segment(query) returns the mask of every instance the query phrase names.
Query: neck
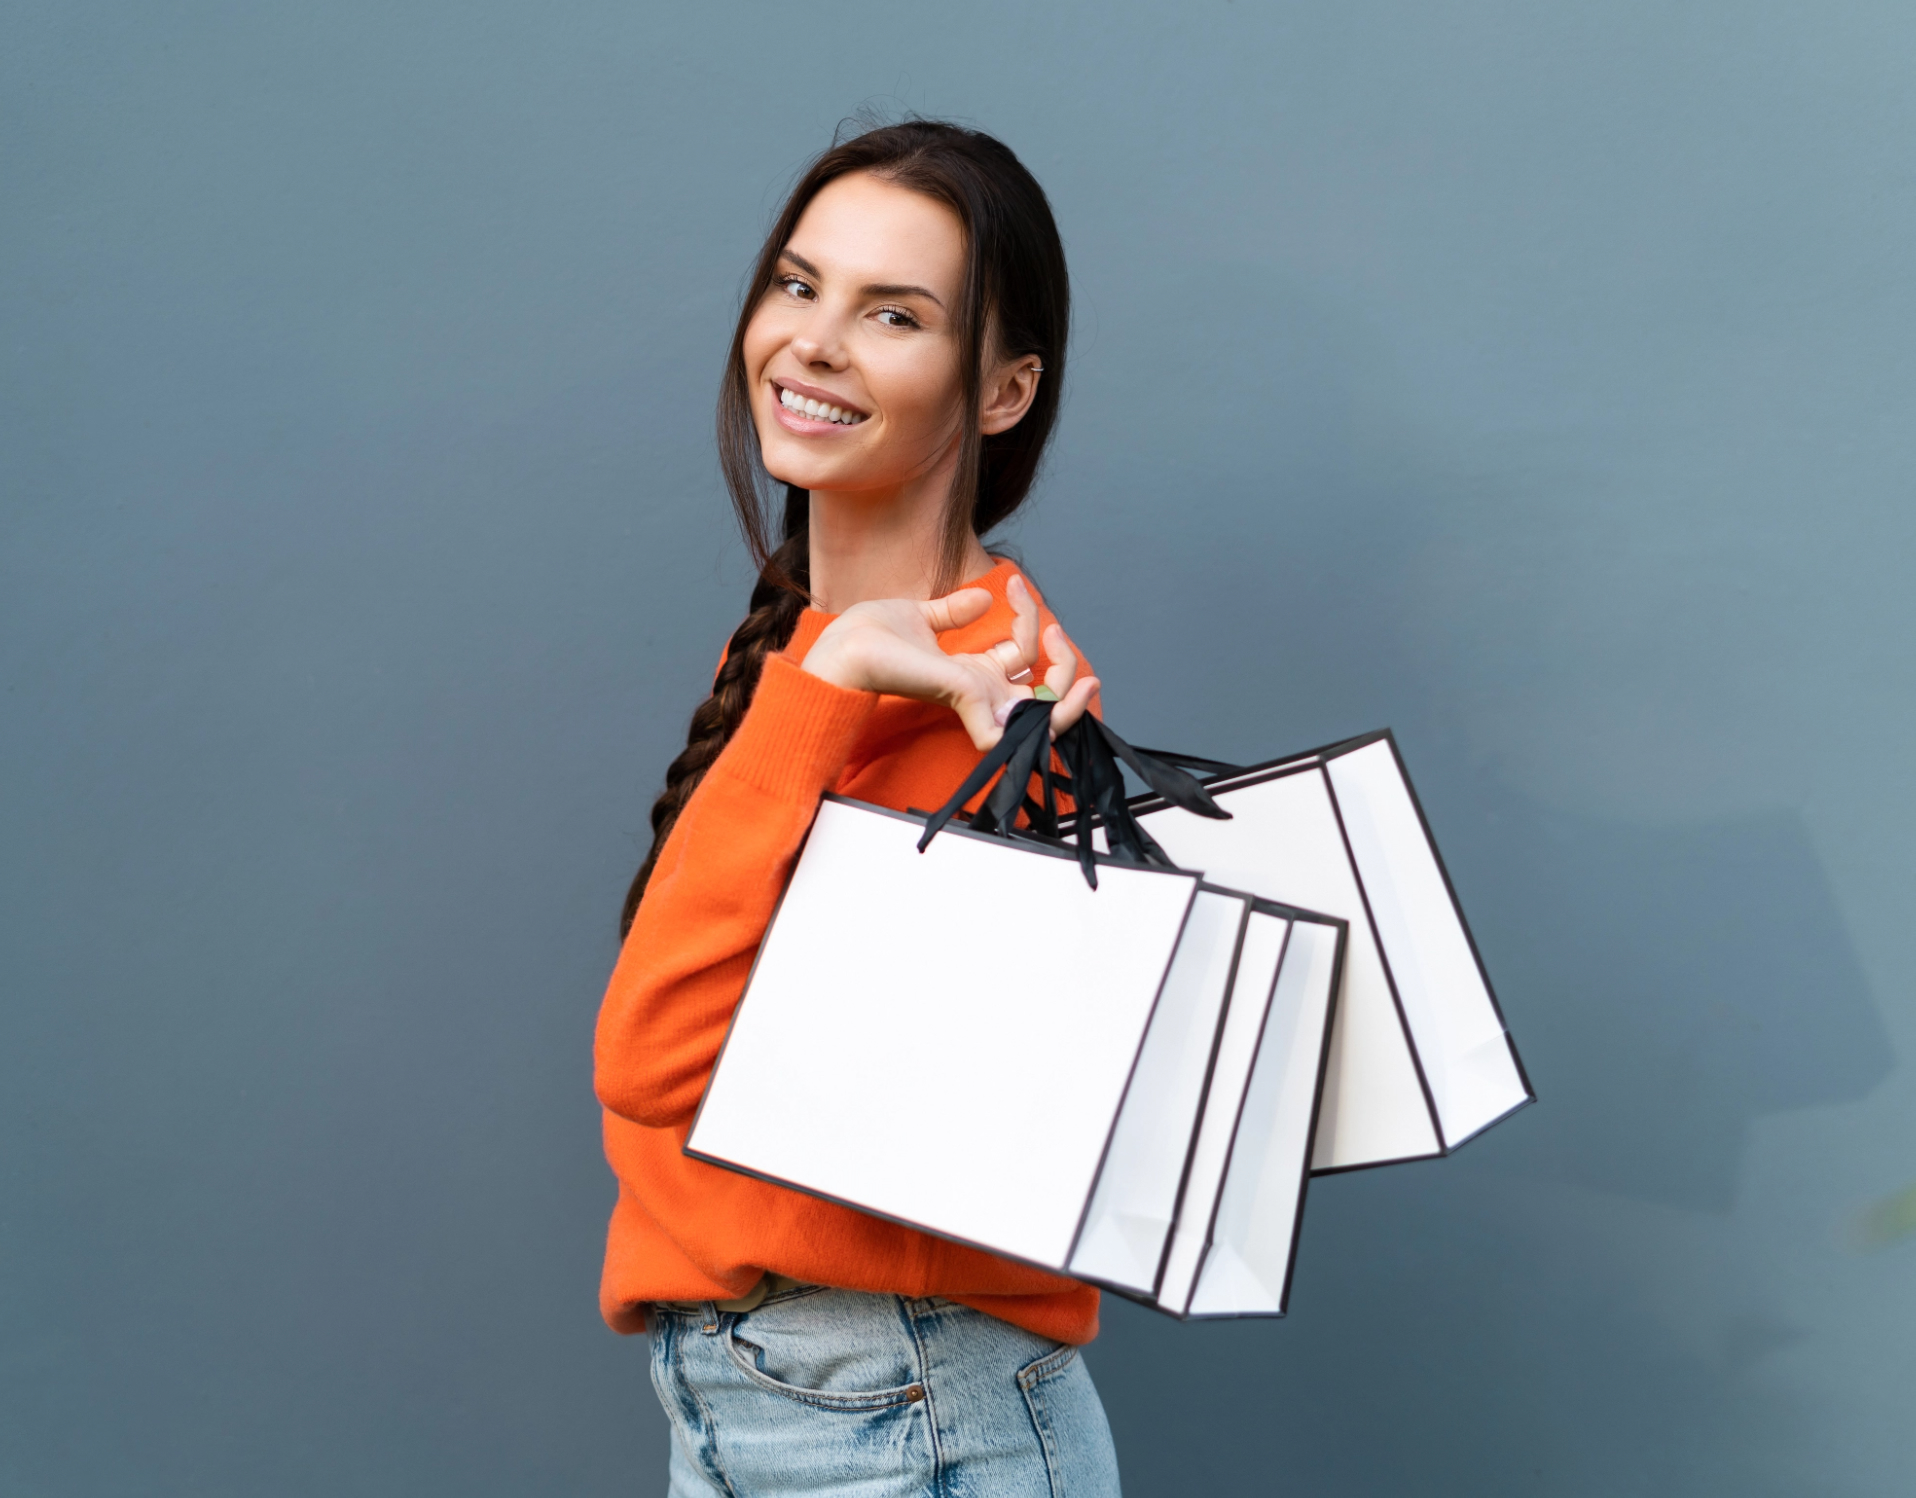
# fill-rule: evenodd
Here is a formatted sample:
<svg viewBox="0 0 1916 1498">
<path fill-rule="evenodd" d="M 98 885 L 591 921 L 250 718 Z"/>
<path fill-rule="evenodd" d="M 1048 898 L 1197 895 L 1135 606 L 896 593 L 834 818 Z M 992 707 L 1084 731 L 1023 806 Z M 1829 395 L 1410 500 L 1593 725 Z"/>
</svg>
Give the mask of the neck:
<svg viewBox="0 0 1916 1498">
<path fill-rule="evenodd" d="M 953 465 L 941 464 L 939 469 L 891 489 L 872 491 L 810 490 L 809 525 L 810 590 L 819 609 L 838 614 L 858 603 L 881 599 L 930 599 L 938 591 L 944 516 L 949 499 Z M 991 559 L 975 535 L 968 538 L 968 550 L 959 576 L 971 578 L 991 569 Z"/>
</svg>

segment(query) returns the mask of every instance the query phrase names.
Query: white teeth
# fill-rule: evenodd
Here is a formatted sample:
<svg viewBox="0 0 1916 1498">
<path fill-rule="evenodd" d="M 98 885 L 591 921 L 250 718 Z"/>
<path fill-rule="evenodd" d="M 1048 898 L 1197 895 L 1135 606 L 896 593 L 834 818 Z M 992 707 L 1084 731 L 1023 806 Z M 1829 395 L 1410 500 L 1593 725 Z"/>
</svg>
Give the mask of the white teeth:
<svg viewBox="0 0 1916 1498">
<path fill-rule="evenodd" d="M 779 398 L 782 405 L 796 413 L 820 420 L 826 420 L 845 425 L 854 425 L 864 420 L 863 416 L 828 403 L 799 396 L 790 390 L 779 387 Z"/>
</svg>

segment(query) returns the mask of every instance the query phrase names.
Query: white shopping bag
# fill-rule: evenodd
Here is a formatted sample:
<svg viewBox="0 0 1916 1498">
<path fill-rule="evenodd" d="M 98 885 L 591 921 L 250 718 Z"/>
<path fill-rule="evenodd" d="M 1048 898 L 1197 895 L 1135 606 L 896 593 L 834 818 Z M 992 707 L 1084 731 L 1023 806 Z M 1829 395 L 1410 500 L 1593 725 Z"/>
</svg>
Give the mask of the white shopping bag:
<svg viewBox="0 0 1916 1498">
<path fill-rule="evenodd" d="M 1206 879 L 1345 918 L 1351 926 L 1313 1164 L 1322 1173 L 1446 1154 L 1535 1098 L 1392 736 L 1387 729 L 1252 769 L 1220 769 L 1205 785 L 1230 820 L 1201 818 L 1150 794 L 1131 801 L 1136 819 L 1179 865 L 1204 872 Z"/>
<path fill-rule="evenodd" d="M 1284 1314 L 1295 1255 L 1345 936 L 1345 923 L 1206 884 L 1200 888 L 1116 1126 L 1070 1271 L 1182 1318 Z"/>
<path fill-rule="evenodd" d="M 1066 1270 L 1124 1093 L 1200 881 L 1191 874 L 1103 861 L 1093 890 L 1072 853 L 952 827 L 919 853 L 925 818 L 827 797 L 760 951 L 687 1142 L 687 1153 L 1057 1271 Z"/>
</svg>

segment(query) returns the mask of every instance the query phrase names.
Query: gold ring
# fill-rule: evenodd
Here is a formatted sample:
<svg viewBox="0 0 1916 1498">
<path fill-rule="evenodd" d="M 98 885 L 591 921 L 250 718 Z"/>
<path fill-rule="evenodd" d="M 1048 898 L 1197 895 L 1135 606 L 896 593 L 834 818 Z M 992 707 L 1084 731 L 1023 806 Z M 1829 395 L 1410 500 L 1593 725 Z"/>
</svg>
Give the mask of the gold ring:
<svg viewBox="0 0 1916 1498">
<path fill-rule="evenodd" d="M 1014 673 L 1008 673 L 1008 681 L 1014 684 L 1021 684 L 1029 680 L 1033 674 L 1030 666 L 1024 666 Z"/>
</svg>

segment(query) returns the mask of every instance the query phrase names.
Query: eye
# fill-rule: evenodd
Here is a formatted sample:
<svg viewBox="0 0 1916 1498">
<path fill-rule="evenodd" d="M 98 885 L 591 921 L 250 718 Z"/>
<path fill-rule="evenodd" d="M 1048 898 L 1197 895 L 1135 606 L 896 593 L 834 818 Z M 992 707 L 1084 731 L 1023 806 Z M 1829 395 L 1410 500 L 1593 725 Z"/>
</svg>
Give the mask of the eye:
<svg viewBox="0 0 1916 1498">
<path fill-rule="evenodd" d="M 786 275 L 778 278 L 775 284 L 784 294 L 793 299 L 804 301 L 816 300 L 816 292 L 805 280 L 795 275 Z"/>
<path fill-rule="evenodd" d="M 877 310 L 875 314 L 883 326 L 895 329 L 906 329 L 920 327 L 919 321 L 909 312 L 900 307 L 884 307 Z"/>
</svg>

